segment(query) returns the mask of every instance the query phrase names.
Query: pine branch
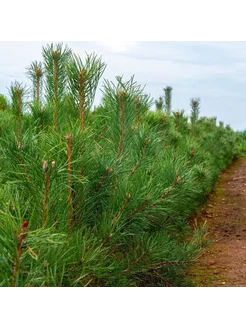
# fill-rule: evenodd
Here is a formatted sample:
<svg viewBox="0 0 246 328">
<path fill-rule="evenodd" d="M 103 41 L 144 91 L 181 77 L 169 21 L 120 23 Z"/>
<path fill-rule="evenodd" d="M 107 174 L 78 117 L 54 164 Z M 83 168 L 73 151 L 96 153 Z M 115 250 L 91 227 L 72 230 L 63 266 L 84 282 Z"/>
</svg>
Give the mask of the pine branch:
<svg viewBox="0 0 246 328">
<path fill-rule="evenodd" d="M 119 211 L 112 221 L 111 225 L 113 226 L 118 220 L 122 214 L 124 210 L 128 204 L 131 198 L 131 195 L 130 194 L 126 194 L 126 198 L 124 202 L 124 203 Z"/>
</svg>

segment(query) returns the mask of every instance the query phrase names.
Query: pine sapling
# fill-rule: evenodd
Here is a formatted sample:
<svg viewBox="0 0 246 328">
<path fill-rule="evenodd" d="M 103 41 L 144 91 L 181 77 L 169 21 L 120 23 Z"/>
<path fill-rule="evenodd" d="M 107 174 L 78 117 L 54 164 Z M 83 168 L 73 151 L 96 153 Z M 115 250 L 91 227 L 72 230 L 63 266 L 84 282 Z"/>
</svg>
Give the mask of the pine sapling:
<svg viewBox="0 0 246 328">
<path fill-rule="evenodd" d="M 56 131 L 57 129 L 58 120 L 59 112 L 61 108 L 62 100 L 65 94 L 67 83 L 67 77 L 66 66 L 69 59 L 71 55 L 71 50 L 65 45 L 64 49 L 62 44 L 53 45 L 53 43 L 43 49 L 45 79 L 46 98 L 53 106 L 53 130 Z"/>
<path fill-rule="evenodd" d="M 196 132 L 196 127 L 199 116 L 200 104 L 201 101 L 200 98 L 192 98 L 190 103 L 191 107 L 191 119 L 192 131 L 192 135 L 195 136 Z"/>
<path fill-rule="evenodd" d="M 73 54 L 69 60 L 66 66 L 66 70 L 68 75 L 68 79 L 70 92 L 78 109 L 79 113 L 80 125 L 82 132 L 85 127 L 85 122 L 86 110 L 90 109 L 94 100 L 95 95 L 98 84 L 101 77 L 106 67 L 105 63 L 102 62 L 101 58 L 99 58 L 94 54 L 86 56 L 84 64 L 80 57 L 74 54 Z"/>
<path fill-rule="evenodd" d="M 40 104 L 41 96 L 41 91 L 43 75 L 43 69 L 42 64 L 41 62 L 33 61 L 27 69 L 27 74 L 28 76 L 31 80 L 33 84 L 33 91 L 34 99 L 39 107 Z"/>
<path fill-rule="evenodd" d="M 159 97 L 159 99 L 155 101 L 156 110 L 160 112 L 163 111 L 164 103 L 163 98 L 161 97 Z"/>
<path fill-rule="evenodd" d="M 173 90 L 171 86 L 167 86 L 164 90 L 165 94 L 165 109 L 167 114 L 169 115 L 171 114 L 172 102 L 172 90 Z"/>
<path fill-rule="evenodd" d="M 24 107 L 23 103 L 24 97 L 27 91 L 27 88 L 23 84 L 16 81 L 15 82 L 11 84 L 11 86 L 9 90 L 12 102 L 12 107 L 16 116 L 16 133 L 18 148 L 21 148 L 21 120 L 23 108 Z"/>
</svg>

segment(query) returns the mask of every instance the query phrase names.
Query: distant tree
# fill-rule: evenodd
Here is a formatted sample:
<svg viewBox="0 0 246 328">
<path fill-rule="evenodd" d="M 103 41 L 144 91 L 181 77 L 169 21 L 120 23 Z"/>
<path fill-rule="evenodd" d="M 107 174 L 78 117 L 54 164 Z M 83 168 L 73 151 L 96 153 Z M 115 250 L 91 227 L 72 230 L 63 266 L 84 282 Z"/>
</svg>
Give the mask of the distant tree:
<svg viewBox="0 0 246 328">
<path fill-rule="evenodd" d="M 155 101 L 156 109 L 158 111 L 163 111 L 164 106 L 164 102 L 162 97 L 159 97 L 159 99 Z"/>
<path fill-rule="evenodd" d="M 190 102 L 191 108 L 191 119 L 192 131 L 192 135 L 195 135 L 196 131 L 196 126 L 199 116 L 200 105 L 201 101 L 200 98 L 192 98 Z"/>
<path fill-rule="evenodd" d="M 168 115 L 170 115 L 171 111 L 172 103 L 172 92 L 173 88 L 171 86 L 167 86 L 164 90 L 165 94 L 165 109 Z"/>
</svg>

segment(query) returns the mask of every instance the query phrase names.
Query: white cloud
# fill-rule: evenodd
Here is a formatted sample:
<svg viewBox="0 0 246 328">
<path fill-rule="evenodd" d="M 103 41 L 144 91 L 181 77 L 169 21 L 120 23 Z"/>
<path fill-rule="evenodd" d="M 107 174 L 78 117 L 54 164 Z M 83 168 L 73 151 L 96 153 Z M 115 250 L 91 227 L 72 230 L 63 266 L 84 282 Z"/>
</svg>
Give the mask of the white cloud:
<svg viewBox="0 0 246 328">
<path fill-rule="evenodd" d="M 135 41 L 98 41 L 99 45 L 101 45 L 106 48 L 110 51 L 115 52 L 127 52 L 136 48 L 137 44 L 137 42 Z"/>
</svg>

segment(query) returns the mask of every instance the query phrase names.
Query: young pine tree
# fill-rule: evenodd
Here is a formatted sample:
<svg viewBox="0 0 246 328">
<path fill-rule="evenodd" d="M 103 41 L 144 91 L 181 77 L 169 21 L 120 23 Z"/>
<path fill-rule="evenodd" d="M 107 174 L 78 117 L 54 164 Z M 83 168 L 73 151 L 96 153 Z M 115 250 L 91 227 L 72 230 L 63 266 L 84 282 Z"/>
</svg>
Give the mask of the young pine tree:
<svg viewBox="0 0 246 328">
<path fill-rule="evenodd" d="M 41 62 L 33 61 L 27 69 L 27 75 L 30 79 L 32 81 L 33 87 L 33 98 L 37 105 L 40 106 L 42 89 L 43 75 L 44 72 L 43 71 L 42 63 Z"/>
<path fill-rule="evenodd" d="M 21 147 L 21 120 L 23 112 L 24 106 L 24 98 L 27 92 L 27 87 L 21 83 L 20 83 L 16 81 L 11 84 L 9 91 L 12 102 L 12 109 L 16 116 L 16 135 L 18 147 Z"/>
<path fill-rule="evenodd" d="M 90 109 L 94 100 L 95 95 L 99 80 L 104 72 L 107 65 L 98 57 L 94 54 L 86 56 L 85 63 L 83 63 L 80 57 L 75 55 L 71 56 L 67 68 L 69 82 L 69 86 L 70 92 L 74 100 L 75 105 L 78 109 L 79 116 L 80 120 L 80 126 L 82 131 L 84 130 L 85 124 L 86 111 Z"/>
<path fill-rule="evenodd" d="M 53 128 L 56 132 L 58 123 L 59 113 L 62 109 L 62 100 L 65 94 L 66 89 L 67 85 L 67 77 L 66 66 L 71 55 L 71 50 L 66 45 L 64 48 L 62 44 L 55 44 L 57 45 L 52 44 L 45 47 L 43 47 L 44 68 L 46 81 L 45 87 L 46 89 L 46 95 L 47 101 L 53 105 Z"/>
<path fill-rule="evenodd" d="M 161 112 L 162 111 L 163 111 L 164 104 L 163 99 L 162 97 L 159 97 L 159 99 L 155 101 L 156 110 Z"/>
<path fill-rule="evenodd" d="M 192 98 L 190 102 L 191 108 L 191 119 L 192 131 L 192 135 L 194 136 L 196 132 L 196 127 L 199 116 L 200 105 L 201 101 L 200 98 Z"/>
<path fill-rule="evenodd" d="M 165 109 L 167 114 L 169 115 L 171 114 L 172 102 L 172 90 L 173 90 L 171 86 L 167 86 L 164 90 L 165 94 Z"/>
</svg>

